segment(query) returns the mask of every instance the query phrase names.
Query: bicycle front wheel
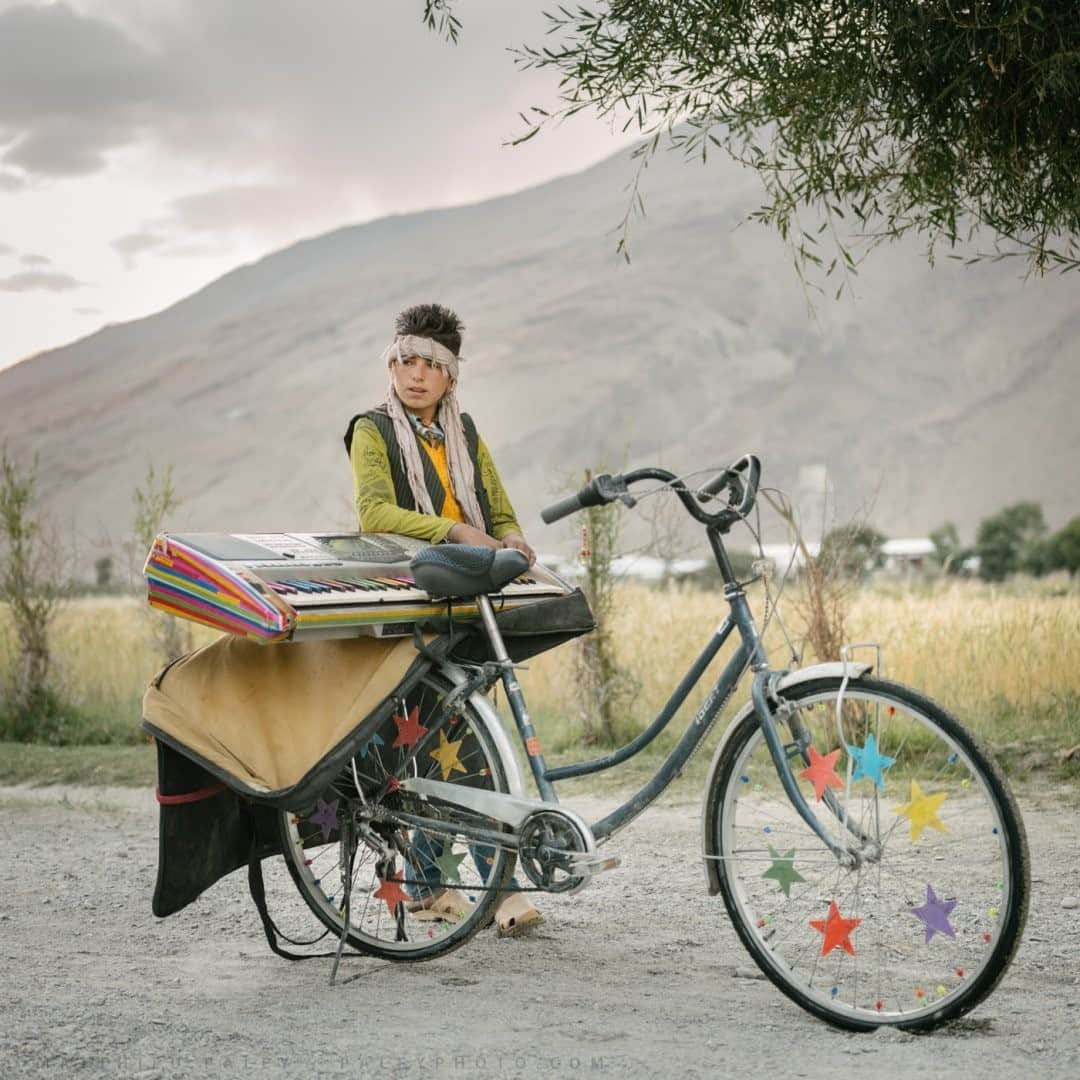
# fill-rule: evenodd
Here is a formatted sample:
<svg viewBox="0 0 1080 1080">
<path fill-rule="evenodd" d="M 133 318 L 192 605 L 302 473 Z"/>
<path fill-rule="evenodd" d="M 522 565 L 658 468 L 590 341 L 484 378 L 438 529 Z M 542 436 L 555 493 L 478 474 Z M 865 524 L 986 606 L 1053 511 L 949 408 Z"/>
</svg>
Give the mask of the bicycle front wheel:
<svg viewBox="0 0 1080 1080">
<path fill-rule="evenodd" d="M 792 769 L 817 821 L 849 854 L 838 858 L 805 822 L 784 793 L 761 728 L 752 713 L 739 723 L 724 743 L 705 802 L 705 858 L 716 861 L 715 879 L 740 938 L 766 976 L 794 1001 L 834 1026 L 867 1031 L 886 1024 L 924 1030 L 965 1013 L 988 995 L 1005 972 L 1020 941 L 1029 901 L 1029 857 L 1020 814 L 998 768 L 965 729 L 938 705 L 904 686 L 877 680 L 851 680 L 840 698 L 841 679 L 823 678 L 782 691 L 791 711 L 780 720 L 781 737 L 793 748 Z"/>
<path fill-rule="evenodd" d="M 436 674 L 428 674 L 377 732 L 373 732 L 350 765 L 310 806 L 281 814 L 280 827 L 285 859 L 296 886 L 317 918 L 338 937 L 345 931 L 348 942 L 360 951 L 398 961 L 429 959 L 457 948 L 491 920 L 500 894 L 512 877 L 516 853 L 507 847 L 478 843 L 454 829 L 455 823 L 492 829 L 492 823 L 459 810 L 438 814 L 398 790 L 397 781 L 419 776 L 499 792 L 509 791 L 506 769 L 486 725 L 472 706 L 465 702 L 438 732 L 427 727 L 452 685 Z M 433 815 L 430 829 L 421 824 L 401 825 L 396 814 Z M 345 904 L 346 882 L 349 886 L 349 904 Z"/>
</svg>

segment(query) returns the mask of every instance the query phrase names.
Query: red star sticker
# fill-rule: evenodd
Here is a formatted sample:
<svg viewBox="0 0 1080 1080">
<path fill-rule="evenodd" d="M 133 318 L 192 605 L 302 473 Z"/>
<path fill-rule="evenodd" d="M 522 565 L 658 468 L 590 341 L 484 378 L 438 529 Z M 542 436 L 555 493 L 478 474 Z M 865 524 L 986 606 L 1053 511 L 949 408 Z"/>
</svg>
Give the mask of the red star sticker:
<svg viewBox="0 0 1080 1080">
<path fill-rule="evenodd" d="M 398 728 L 398 732 L 391 748 L 396 748 L 413 745 L 429 730 L 419 723 L 418 712 L 418 706 L 413 706 L 409 713 L 407 718 L 396 714 L 392 717 Z"/>
<path fill-rule="evenodd" d="M 380 879 L 381 883 L 380 888 L 373 894 L 374 898 L 385 900 L 390 914 L 393 915 L 396 903 L 407 903 L 412 899 L 402 886 L 402 872 L 400 870 L 389 879 Z"/>
<path fill-rule="evenodd" d="M 830 903 L 827 917 L 823 920 L 811 920 L 809 925 L 823 934 L 824 938 L 820 955 L 826 955 L 838 946 L 842 948 L 850 955 L 855 956 L 855 950 L 850 940 L 850 935 L 861 923 L 861 919 L 844 919 L 841 914 L 834 898 Z"/>
<path fill-rule="evenodd" d="M 836 773 L 835 766 L 841 752 L 839 748 L 823 756 L 819 754 L 815 747 L 810 746 L 808 750 L 810 761 L 810 766 L 799 773 L 799 777 L 810 780 L 814 787 L 817 801 L 821 801 L 827 787 L 843 789 L 843 782 Z"/>
</svg>

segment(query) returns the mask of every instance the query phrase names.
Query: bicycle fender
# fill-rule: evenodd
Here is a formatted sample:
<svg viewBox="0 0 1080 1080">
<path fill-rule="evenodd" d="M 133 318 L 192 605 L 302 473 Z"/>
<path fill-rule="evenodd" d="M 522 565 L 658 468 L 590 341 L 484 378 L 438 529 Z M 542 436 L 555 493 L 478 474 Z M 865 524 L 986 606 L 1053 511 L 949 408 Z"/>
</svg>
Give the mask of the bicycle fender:
<svg viewBox="0 0 1080 1080">
<path fill-rule="evenodd" d="M 484 723 L 500 757 L 506 774 L 510 794 L 522 797 L 527 797 L 522 775 L 514 749 L 501 718 L 485 695 L 475 692 L 467 699 Z M 467 681 L 467 676 L 464 670 L 456 665 L 445 661 L 436 666 L 435 670 L 457 686 Z"/>
<path fill-rule="evenodd" d="M 753 702 L 747 701 L 729 724 L 713 755 L 706 781 L 701 813 L 702 843 L 708 892 L 715 896 L 720 890 L 717 860 L 709 856 L 717 854 L 708 850 L 709 823 L 707 817 L 708 797 L 717 773 L 720 759 L 730 737 L 739 725 L 753 710 Z M 872 669 L 872 665 L 864 662 L 837 662 L 822 663 L 790 671 L 781 677 L 775 687 L 778 691 L 822 678 L 834 678 L 841 679 L 846 675 L 851 679 L 863 679 Z"/>
</svg>

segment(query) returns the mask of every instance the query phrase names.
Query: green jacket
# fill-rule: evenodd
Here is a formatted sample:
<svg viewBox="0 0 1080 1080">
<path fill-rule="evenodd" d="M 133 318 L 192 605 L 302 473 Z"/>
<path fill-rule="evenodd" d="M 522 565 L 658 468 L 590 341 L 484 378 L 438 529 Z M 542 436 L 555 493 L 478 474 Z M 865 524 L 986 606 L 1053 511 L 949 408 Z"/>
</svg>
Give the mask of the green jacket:
<svg viewBox="0 0 1080 1080">
<path fill-rule="evenodd" d="M 426 514 L 400 506 L 396 492 L 387 444 L 374 421 L 365 415 L 356 418 L 351 428 L 350 460 L 353 468 L 355 503 L 361 531 L 398 533 L 433 543 L 444 541 L 457 519 Z M 511 534 L 523 535 L 512 506 L 485 443 L 477 436 L 475 468 L 489 505 L 492 537 L 500 540 Z M 441 506 L 443 492 L 433 492 L 433 505 Z"/>
</svg>

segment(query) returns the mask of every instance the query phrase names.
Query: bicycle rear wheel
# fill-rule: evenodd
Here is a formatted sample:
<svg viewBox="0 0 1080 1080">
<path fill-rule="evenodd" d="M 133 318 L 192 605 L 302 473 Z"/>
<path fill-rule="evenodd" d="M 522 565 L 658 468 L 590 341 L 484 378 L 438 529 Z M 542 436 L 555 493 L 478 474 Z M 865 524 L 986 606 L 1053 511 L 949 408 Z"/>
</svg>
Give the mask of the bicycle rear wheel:
<svg viewBox="0 0 1080 1080">
<path fill-rule="evenodd" d="M 397 961 L 429 959 L 457 948 L 491 920 L 501 891 L 512 878 L 515 856 L 511 849 L 472 843 L 454 829 L 454 824 L 492 827 L 491 823 L 455 809 L 445 811 L 437 823 L 438 812 L 397 790 L 395 781 L 417 776 L 507 793 L 507 771 L 486 726 L 472 706 L 464 702 L 441 730 L 428 732 L 432 717 L 452 685 L 431 673 L 399 704 L 393 716 L 368 739 L 352 763 L 310 806 L 281 814 L 280 825 L 285 860 L 295 883 L 313 913 L 339 937 L 346 924 L 345 883 L 350 880 L 347 941 L 360 951 Z M 405 826 L 394 820 L 399 811 L 432 818 L 432 827 Z M 423 749 L 413 757 L 410 752 L 420 739 Z"/>
<path fill-rule="evenodd" d="M 1005 972 L 1021 939 L 1029 898 L 1029 857 L 1021 818 L 998 768 L 963 727 L 937 704 L 907 688 L 879 680 L 851 680 L 838 710 L 840 679 L 822 678 L 782 692 L 792 708 L 783 737 L 805 738 L 806 753 L 791 763 L 810 807 L 824 827 L 853 853 L 850 866 L 834 855 L 801 818 L 783 792 L 763 734 L 753 713 L 740 722 L 723 745 L 705 803 L 705 856 L 716 863 L 715 879 L 739 936 L 765 975 L 794 1001 L 831 1024 L 866 1031 L 885 1024 L 924 1030 L 966 1013 L 989 994 Z"/>
</svg>

